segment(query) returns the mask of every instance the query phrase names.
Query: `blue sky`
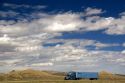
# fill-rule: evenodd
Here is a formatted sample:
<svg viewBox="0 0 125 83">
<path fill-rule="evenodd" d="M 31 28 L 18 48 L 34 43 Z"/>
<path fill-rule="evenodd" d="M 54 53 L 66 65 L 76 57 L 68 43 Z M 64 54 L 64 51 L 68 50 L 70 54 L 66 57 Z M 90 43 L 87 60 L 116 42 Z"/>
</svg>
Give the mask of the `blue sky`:
<svg viewBox="0 0 125 83">
<path fill-rule="evenodd" d="M 125 67 L 125 22 L 125 9 L 124 0 L 114 0 L 116 1 L 110 0 L 1 0 L 0 3 L 0 71 L 3 72 L 8 71 L 14 69 L 25 69 L 30 68 L 44 70 L 48 70 L 67 71 L 74 70 L 74 66 L 77 66 L 76 71 L 107 71 L 115 73 L 121 73 L 125 74 L 125 70 L 123 70 Z M 114 66 L 114 69 L 109 67 Z M 61 66 L 64 68 L 60 69 L 60 67 Z"/>
</svg>

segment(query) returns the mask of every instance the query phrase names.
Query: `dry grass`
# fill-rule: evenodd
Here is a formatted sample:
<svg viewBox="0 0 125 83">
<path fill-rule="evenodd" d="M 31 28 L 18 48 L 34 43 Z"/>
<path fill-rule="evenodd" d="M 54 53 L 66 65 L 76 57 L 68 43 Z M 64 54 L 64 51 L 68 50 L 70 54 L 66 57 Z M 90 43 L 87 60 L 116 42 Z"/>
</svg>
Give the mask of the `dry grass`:
<svg viewBox="0 0 125 83">
<path fill-rule="evenodd" d="M 100 79 L 98 80 L 64 80 L 65 73 L 59 72 L 45 71 L 41 71 L 29 69 L 28 70 L 16 71 L 12 71 L 7 74 L 1 74 L 1 78 L 3 75 L 3 78 L 6 78 L 2 81 L 0 81 L 0 83 L 125 83 L 125 76 L 120 75 L 116 75 L 103 71 L 102 73 L 101 71 L 99 75 Z"/>
<path fill-rule="evenodd" d="M 1 83 L 125 83 L 125 80 L 92 80 L 94 81 L 88 80 L 71 80 L 67 81 L 63 80 L 38 80 L 34 81 L 8 81 L 0 82 Z"/>
</svg>

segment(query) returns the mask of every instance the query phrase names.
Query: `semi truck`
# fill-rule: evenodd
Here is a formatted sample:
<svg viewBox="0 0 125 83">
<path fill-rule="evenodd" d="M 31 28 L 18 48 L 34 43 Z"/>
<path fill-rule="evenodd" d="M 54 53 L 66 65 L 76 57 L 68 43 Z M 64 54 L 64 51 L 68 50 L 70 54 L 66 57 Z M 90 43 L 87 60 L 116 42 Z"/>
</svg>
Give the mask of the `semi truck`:
<svg viewBox="0 0 125 83">
<path fill-rule="evenodd" d="M 99 75 L 98 72 L 68 72 L 64 79 L 65 80 L 73 80 L 86 79 L 95 80 L 99 79 Z"/>
</svg>

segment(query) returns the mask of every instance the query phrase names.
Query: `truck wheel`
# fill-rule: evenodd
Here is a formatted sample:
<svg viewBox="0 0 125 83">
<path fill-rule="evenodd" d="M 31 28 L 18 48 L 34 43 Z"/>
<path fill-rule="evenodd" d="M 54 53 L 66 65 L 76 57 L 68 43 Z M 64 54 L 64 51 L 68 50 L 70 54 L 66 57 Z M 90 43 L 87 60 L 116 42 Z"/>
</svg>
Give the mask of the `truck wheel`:
<svg viewBox="0 0 125 83">
<path fill-rule="evenodd" d="M 93 80 L 93 78 L 90 78 L 90 80 Z"/>
<path fill-rule="evenodd" d="M 68 80 L 65 76 L 64 80 Z"/>
<path fill-rule="evenodd" d="M 78 80 L 78 78 L 75 79 Z"/>
<path fill-rule="evenodd" d="M 75 78 L 75 80 L 79 80 L 79 78 Z"/>
</svg>

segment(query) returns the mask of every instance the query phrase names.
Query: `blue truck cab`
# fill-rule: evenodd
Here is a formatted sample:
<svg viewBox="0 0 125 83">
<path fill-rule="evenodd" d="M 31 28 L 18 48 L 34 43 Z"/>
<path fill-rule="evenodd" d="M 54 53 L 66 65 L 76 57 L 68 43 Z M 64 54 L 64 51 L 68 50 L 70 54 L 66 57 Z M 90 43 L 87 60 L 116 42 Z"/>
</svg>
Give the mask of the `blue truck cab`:
<svg viewBox="0 0 125 83">
<path fill-rule="evenodd" d="M 84 79 L 97 80 L 99 77 L 98 72 L 68 72 L 64 79 L 67 80 L 75 80 Z"/>
</svg>

